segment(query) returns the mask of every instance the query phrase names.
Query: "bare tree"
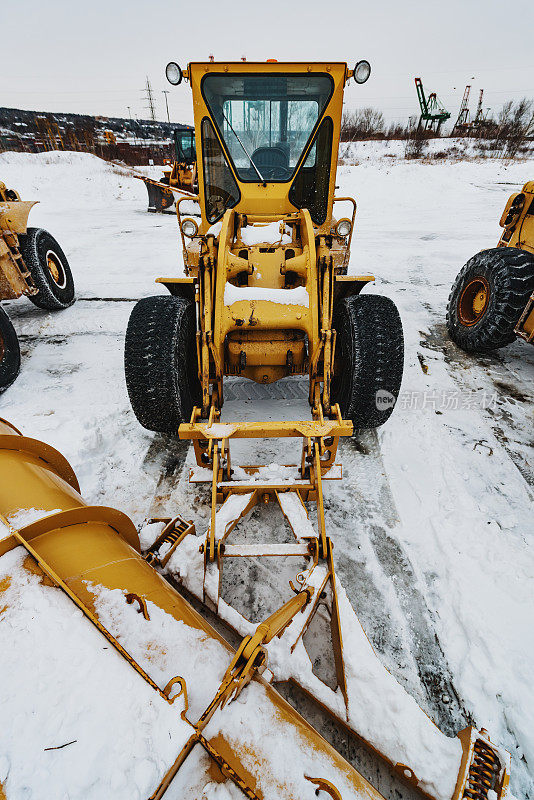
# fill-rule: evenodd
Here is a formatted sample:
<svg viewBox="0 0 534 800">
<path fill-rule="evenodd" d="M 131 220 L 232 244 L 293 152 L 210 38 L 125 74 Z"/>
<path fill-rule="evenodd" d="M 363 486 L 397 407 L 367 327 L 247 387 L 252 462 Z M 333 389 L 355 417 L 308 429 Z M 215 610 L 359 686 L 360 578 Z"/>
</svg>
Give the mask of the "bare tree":
<svg viewBox="0 0 534 800">
<path fill-rule="evenodd" d="M 405 149 L 405 158 L 412 159 L 421 158 L 425 153 L 428 143 L 428 136 L 419 124 L 416 117 L 410 117 L 407 128 L 407 135 Z"/>
<path fill-rule="evenodd" d="M 343 115 L 341 130 L 341 141 L 350 142 L 375 138 L 384 138 L 385 121 L 382 112 L 371 107 L 367 107 L 353 111 L 345 111 Z"/>
<path fill-rule="evenodd" d="M 495 124 L 490 127 L 493 140 L 491 149 L 501 157 L 514 158 L 520 151 L 525 149 L 528 139 L 534 135 L 534 101 L 524 98 L 517 102 L 509 101 L 504 104 L 497 117 Z"/>
</svg>

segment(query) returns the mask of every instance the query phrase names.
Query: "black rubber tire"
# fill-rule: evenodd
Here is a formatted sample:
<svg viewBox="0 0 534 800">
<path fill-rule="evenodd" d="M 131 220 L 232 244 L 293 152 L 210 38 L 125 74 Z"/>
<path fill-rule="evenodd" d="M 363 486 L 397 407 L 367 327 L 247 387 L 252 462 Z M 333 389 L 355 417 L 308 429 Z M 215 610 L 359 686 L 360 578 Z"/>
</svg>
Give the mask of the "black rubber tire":
<svg viewBox="0 0 534 800">
<path fill-rule="evenodd" d="M 48 310 L 59 310 L 67 308 L 75 302 L 75 291 L 72 273 L 67 258 L 56 240 L 46 230 L 37 228 L 27 228 L 27 234 L 19 236 L 20 248 L 26 266 L 30 273 L 38 293 L 28 297 L 36 306 Z M 50 251 L 55 258 L 60 279 L 56 282 L 47 266 L 47 255 Z"/>
<path fill-rule="evenodd" d="M 452 287 L 448 302 L 447 315 L 447 326 L 452 340 L 462 349 L 468 352 L 486 353 L 502 347 L 514 341 L 516 337 L 514 329 L 534 289 L 534 255 L 516 248 L 508 247 L 501 247 L 481 251 L 470 259 L 461 270 Z M 483 314 L 478 321 L 471 325 L 464 324 L 459 315 L 458 305 L 465 287 L 472 281 L 479 277 L 484 278 L 489 287 L 489 299 Z"/>
<path fill-rule="evenodd" d="M 162 295 L 141 299 L 132 310 L 128 324 L 125 342 L 125 371 L 126 383 L 131 404 L 136 417 L 142 426 L 151 431 L 177 434 L 178 426 L 184 422 L 189 422 L 194 405 L 200 403 L 201 395 L 197 360 L 195 303 L 179 297 Z"/>
<path fill-rule="evenodd" d="M 18 375 L 20 370 L 20 349 L 17 335 L 11 322 L 4 310 L 0 307 L 0 393 L 13 383 Z"/>
<path fill-rule="evenodd" d="M 352 420 L 355 430 L 375 428 L 383 424 L 391 415 L 399 393 L 403 373 L 404 343 L 402 324 L 397 308 L 390 298 L 372 295 L 346 297 L 336 304 L 333 317 L 333 328 L 337 331 L 336 344 L 335 369 L 332 384 L 332 400 L 339 403 L 343 418 Z"/>
</svg>

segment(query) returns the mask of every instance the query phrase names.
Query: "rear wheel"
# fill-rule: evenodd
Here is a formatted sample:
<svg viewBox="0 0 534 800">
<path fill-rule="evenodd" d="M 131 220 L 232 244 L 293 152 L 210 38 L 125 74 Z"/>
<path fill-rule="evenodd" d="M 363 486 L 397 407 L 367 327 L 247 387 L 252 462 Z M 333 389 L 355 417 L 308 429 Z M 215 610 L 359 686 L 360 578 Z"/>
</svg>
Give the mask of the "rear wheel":
<svg viewBox="0 0 534 800">
<path fill-rule="evenodd" d="M 180 423 L 189 421 L 193 408 L 201 399 L 197 362 L 195 305 L 192 301 L 174 296 L 155 296 L 140 300 L 133 309 L 128 324 L 125 343 L 125 376 L 130 401 L 136 417 L 142 426 L 154 432 L 176 433 Z"/>
<path fill-rule="evenodd" d="M 41 308 L 49 310 L 61 310 L 71 305 L 75 299 L 75 292 L 73 279 L 69 264 L 64 253 L 56 240 L 45 229 L 28 228 L 27 234 L 19 236 L 20 246 L 24 261 L 30 273 L 38 293 L 28 297 L 34 304 Z"/>
<path fill-rule="evenodd" d="M 458 274 L 450 293 L 447 312 L 447 324 L 450 336 L 457 345 L 468 352 L 489 352 L 511 343 L 515 338 L 514 329 L 534 289 L 534 256 L 516 248 L 501 247 L 485 250 L 472 257 Z"/>
<path fill-rule="evenodd" d="M 17 376 L 20 370 L 20 348 L 16 332 L 7 314 L 0 307 L 0 392 L 4 391 L 7 387 L 13 383 Z"/>
<path fill-rule="evenodd" d="M 363 295 L 347 297 L 338 303 L 334 311 L 333 326 L 337 333 L 332 394 L 333 402 L 338 402 L 343 418 L 352 420 L 355 430 L 378 427 L 384 423 L 392 413 L 400 388 L 403 370 L 404 346 L 402 325 L 397 308 L 391 299 L 381 296 Z"/>
</svg>

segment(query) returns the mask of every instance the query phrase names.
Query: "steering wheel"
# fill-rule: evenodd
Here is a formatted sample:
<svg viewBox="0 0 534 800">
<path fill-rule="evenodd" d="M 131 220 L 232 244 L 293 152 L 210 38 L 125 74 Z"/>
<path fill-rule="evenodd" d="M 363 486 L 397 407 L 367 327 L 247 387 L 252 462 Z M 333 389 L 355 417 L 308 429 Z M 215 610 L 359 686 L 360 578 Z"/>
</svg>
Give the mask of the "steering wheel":
<svg viewBox="0 0 534 800">
<path fill-rule="evenodd" d="M 290 175 L 290 171 L 287 167 L 283 166 L 270 166 L 268 167 L 261 167 L 260 170 L 264 178 L 274 180 L 282 180 L 288 178 Z"/>
</svg>

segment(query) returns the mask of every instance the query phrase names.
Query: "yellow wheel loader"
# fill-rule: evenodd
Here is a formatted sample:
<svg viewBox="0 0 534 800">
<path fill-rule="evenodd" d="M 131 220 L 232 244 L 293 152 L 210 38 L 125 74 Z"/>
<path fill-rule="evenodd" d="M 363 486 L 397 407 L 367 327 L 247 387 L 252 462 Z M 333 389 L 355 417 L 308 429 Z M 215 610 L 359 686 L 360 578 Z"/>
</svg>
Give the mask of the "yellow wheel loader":
<svg viewBox="0 0 534 800">
<path fill-rule="evenodd" d="M 0 301 L 16 299 L 25 294 L 38 307 L 48 310 L 61 310 L 71 305 L 75 298 L 74 282 L 68 261 L 57 241 L 44 229 L 27 227 L 28 215 L 35 202 L 22 200 L 15 190 L 8 188 L 0 181 Z M 20 352 L 17 337 L 13 327 L 5 312 L 0 307 L 0 392 L 9 386 L 17 377 L 20 367 Z"/>
<path fill-rule="evenodd" d="M 511 343 L 518 337 L 530 343 L 534 343 L 534 180 L 523 185 L 522 191 L 511 195 L 502 214 L 499 225 L 504 229 L 496 248 L 482 251 L 471 258 L 457 276 L 450 294 L 447 313 L 447 323 L 450 336 L 457 345 L 467 352 L 490 352 Z"/>
<path fill-rule="evenodd" d="M 171 166 L 164 169 L 162 178 L 158 181 L 145 176 L 135 175 L 145 182 L 149 199 L 148 212 L 163 212 L 174 213 L 175 194 L 196 194 L 198 186 L 196 160 L 195 133 L 193 129 L 174 130 L 175 159 Z"/>
</svg>

